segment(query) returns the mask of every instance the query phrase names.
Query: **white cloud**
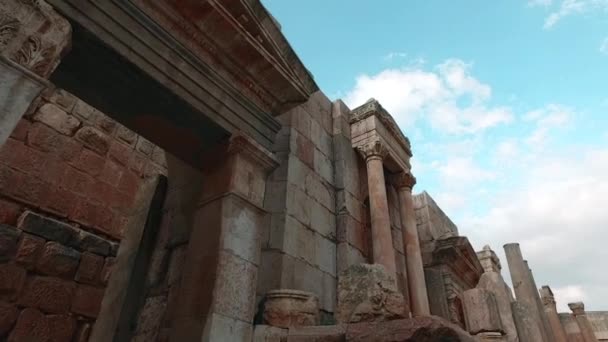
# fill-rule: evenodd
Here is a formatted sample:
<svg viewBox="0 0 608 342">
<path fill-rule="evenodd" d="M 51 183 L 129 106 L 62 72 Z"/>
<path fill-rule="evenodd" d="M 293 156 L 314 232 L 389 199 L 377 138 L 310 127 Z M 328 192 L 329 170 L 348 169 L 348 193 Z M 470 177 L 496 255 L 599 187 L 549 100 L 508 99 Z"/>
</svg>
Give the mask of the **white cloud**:
<svg viewBox="0 0 608 342">
<path fill-rule="evenodd" d="M 608 37 L 606 37 L 602 42 L 600 45 L 599 51 L 603 54 L 608 55 Z"/>
<path fill-rule="evenodd" d="M 405 58 L 409 55 L 407 53 L 403 52 L 391 52 L 384 56 L 385 61 L 386 60 L 391 60 L 399 58 Z"/>
<path fill-rule="evenodd" d="M 489 101 L 491 94 L 491 87 L 479 81 L 470 74 L 471 65 L 456 59 L 450 59 L 430 70 L 424 70 L 421 65 L 399 69 L 387 69 L 375 75 L 362 75 L 357 78 L 355 87 L 346 95 L 345 102 L 352 108 L 362 104 L 371 97 L 376 98 L 395 118 L 403 126 L 410 126 L 419 119 L 426 118 L 433 128 L 446 133 L 455 134 L 475 134 L 499 125 L 512 122 L 513 118 L 510 108 L 490 106 Z"/>
<path fill-rule="evenodd" d="M 608 11 L 608 0 L 563 0 L 557 10 L 549 14 L 545 21 L 544 26 L 545 29 L 550 29 L 556 25 L 560 21 L 566 17 L 576 14 L 588 13 L 594 11 Z"/>
<path fill-rule="evenodd" d="M 582 286 L 578 285 L 569 285 L 562 287 L 552 288 L 553 293 L 557 303 L 557 307 L 559 312 L 569 312 L 568 303 L 583 301 L 583 302 L 588 298 Z"/>
<path fill-rule="evenodd" d="M 550 104 L 542 108 L 528 112 L 523 116 L 523 120 L 529 122 L 535 122 L 536 127 L 532 134 L 526 139 L 527 143 L 533 146 L 542 147 L 547 140 L 550 130 L 556 127 L 562 127 L 568 124 L 572 119 L 574 115 L 574 111 L 570 108 L 562 105 L 554 104 Z"/>
<path fill-rule="evenodd" d="M 482 181 L 494 179 L 496 175 L 492 172 L 482 168 L 474 162 L 472 158 L 452 157 L 448 157 L 448 159 L 437 168 L 442 181 L 446 186 L 459 188 L 463 188 L 474 183 L 478 183 Z"/>
</svg>

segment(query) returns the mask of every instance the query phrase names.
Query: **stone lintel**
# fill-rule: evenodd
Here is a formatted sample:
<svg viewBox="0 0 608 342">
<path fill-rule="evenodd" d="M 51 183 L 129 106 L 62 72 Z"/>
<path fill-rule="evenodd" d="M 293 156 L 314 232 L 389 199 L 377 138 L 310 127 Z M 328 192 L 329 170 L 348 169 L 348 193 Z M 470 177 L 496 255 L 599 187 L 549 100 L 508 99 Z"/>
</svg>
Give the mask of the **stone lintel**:
<svg viewBox="0 0 608 342">
<path fill-rule="evenodd" d="M 431 256 L 430 260 L 426 260 L 425 267 L 428 267 L 442 264 L 447 266 L 464 281 L 470 288 L 474 288 L 477 284 L 482 273 L 483 269 L 468 239 L 462 236 L 457 236 L 435 241 L 435 248 Z"/>
<path fill-rule="evenodd" d="M 232 154 L 239 154 L 253 162 L 266 172 L 271 171 L 279 165 L 279 162 L 275 155 L 253 139 L 242 133 L 238 133 L 230 137 L 227 153 Z"/>
</svg>

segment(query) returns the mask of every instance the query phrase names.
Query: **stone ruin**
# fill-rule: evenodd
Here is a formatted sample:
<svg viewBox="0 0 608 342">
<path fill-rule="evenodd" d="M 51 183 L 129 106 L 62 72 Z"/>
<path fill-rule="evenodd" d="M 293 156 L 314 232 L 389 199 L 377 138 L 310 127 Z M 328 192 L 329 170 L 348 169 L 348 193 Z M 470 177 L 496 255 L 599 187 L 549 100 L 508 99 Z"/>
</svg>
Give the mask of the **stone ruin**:
<svg viewBox="0 0 608 342">
<path fill-rule="evenodd" d="M 0 2 L 0 341 L 259 341 L 508 341 L 512 342 L 593 341 L 608 339 L 607 313 L 585 312 L 583 303 L 571 303 L 573 314 L 558 314 L 550 287 L 542 287 L 541 295 L 517 244 L 505 245 L 515 296 L 502 277 L 500 261 L 488 246 L 477 252 L 427 192 L 412 194 L 416 179 L 411 171 L 412 145 L 390 115 L 374 98 L 354 110 L 324 96 L 281 32 L 279 24 L 257 0 L 175 1 L 4 0 Z"/>
</svg>

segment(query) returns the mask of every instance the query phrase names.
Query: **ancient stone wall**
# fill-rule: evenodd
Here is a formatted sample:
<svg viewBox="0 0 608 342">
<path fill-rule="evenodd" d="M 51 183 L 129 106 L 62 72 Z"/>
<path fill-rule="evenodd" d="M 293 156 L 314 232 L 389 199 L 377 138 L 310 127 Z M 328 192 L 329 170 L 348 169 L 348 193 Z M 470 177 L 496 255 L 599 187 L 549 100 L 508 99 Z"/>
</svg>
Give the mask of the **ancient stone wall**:
<svg viewBox="0 0 608 342">
<path fill-rule="evenodd" d="M 602 311 L 590 311 L 585 313 L 591 325 L 596 337 L 600 341 L 608 341 L 608 312 Z M 563 325 L 569 340 L 576 342 L 584 340 L 579 327 L 573 315 L 569 313 L 560 313 L 559 316 L 562 325 Z"/>
<path fill-rule="evenodd" d="M 422 244 L 429 241 L 437 240 L 443 237 L 458 236 L 458 228 L 451 220 L 441 209 L 437 204 L 426 192 L 423 192 L 414 196 L 414 204 L 416 212 L 418 230 L 419 232 L 419 237 Z"/>
<path fill-rule="evenodd" d="M 322 92 L 314 94 L 308 102 L 287 112 L 278 118 L 282 125 L 273 150 L 280 161 L 280 166 L 268 178 L 264 208 L 271 213 L 270 222 L 262 238 L 262 259 L 257 292 L 259 300 L 270 290 L 283 288 L 307 291 L 315 294 L 319 297 L 321 310 L 330 316 L 335 310 L 336 276 L 336 199 L 334 184 L 331 103 Z"/>
<path fill-rule="evenodd" d="M 97 316 L 118 244 L 124 233 L 126 214 L 143 179 L 152 175 L 166 172 L 166 163 L 163 151 L 152 144 L 70 94 L 61 90 L 48 90 L 30 113 L 21 120 L 9 139 L 0 149 L 0 277 L 2 281 L 0 293 L 0 338 L 8 336 L 19 337 L 26 333 L 32 336 L 54 336 L 56 341 L 84 340 Z"/>
</svg>

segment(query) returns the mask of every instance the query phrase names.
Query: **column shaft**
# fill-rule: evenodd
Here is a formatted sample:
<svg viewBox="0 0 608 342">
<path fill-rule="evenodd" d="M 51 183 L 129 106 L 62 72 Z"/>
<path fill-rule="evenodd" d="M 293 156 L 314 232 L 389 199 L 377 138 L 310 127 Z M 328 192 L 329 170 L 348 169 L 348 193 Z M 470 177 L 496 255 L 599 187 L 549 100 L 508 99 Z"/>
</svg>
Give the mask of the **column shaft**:
<svg viewBox="0 0 608 342">
<path fill-rule="evenodd" d="M 372 229 L 373 257 L 373 262 L 383 265 L 394 277 L 396 272 L 395 256 L 392 241 L 389 212 L 382 157 L 375 155 L 370 155 L 366 161 L 367 165 L 368 183 Z"/>
<path fill-rule="evenodd" d="M 580 302 L 567 304 L 572 311 L 572 313 L 575 318 L 580 330 L 584 340 L 584 342 L 598 342 L 598 340 L 588 319 L 584 307 L 584 303 Z"/>
<path fill-rule="evenodd" d="M 400 203 L 400 213 L 402 225 L 402 232 L 404 248 L 406 259 L 406 267 L 410 301 L 410 305 L 413 315 L 417 316 L 430 315 L 430 310 L 427 291 L 422 258 L 416 223 L 416 221 L 411 189 L 407 187 L 402 187 L 398 190 Z"/>
<path fill-rule="evenodd" d="M 531 281 L 529 270 L 524 262 L 519 245 L 515 243 L 510 244 L 506 244 L 504 248 L 515 293 L 518 301 L 524 306 L 534 322 L 539 328 L 542 334 L 542 340 L 546 342 L 552 342 L 547 338 L 547 334 L 545 331 L 542 317 L 537 304 L 536 297 L 539 297 L 538 292 L 534 287 Z"/>
</svg>

